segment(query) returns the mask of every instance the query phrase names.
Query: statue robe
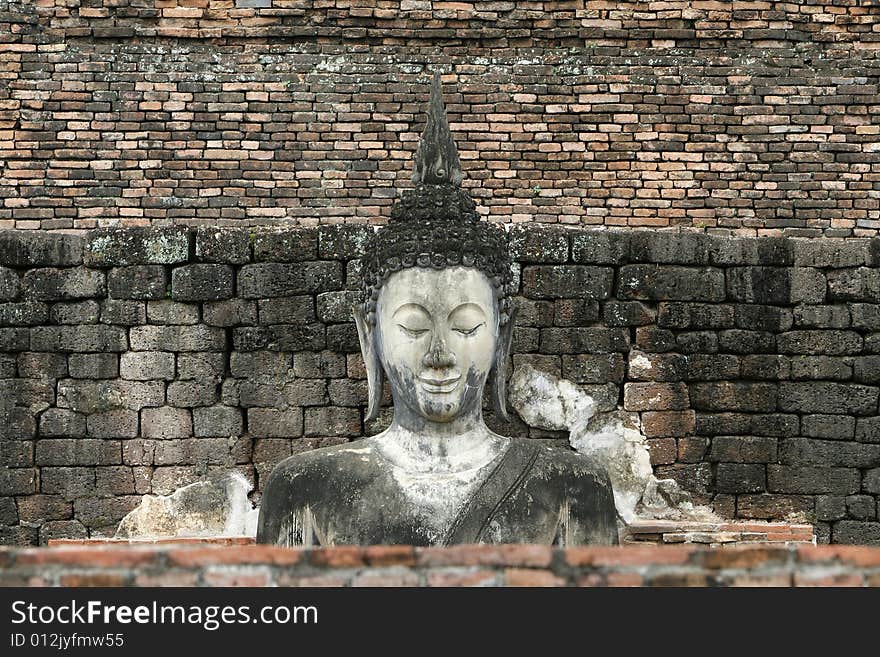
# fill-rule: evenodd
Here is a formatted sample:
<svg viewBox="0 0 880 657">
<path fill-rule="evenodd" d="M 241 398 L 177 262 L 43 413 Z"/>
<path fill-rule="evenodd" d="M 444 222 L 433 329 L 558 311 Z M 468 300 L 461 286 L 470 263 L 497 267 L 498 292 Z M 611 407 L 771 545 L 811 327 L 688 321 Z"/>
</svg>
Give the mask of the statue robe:
<svg viewBox="0 0 880 657">
<path fill-rule="evenodd" d="M 396 544 L 435 545 L 466 543 L 530 543 L 568 546 L 586 544 L 617 544 L 616 516 L 610 481 L 605 470 L 583 455 L 543 446 L 529 440 L 511 439 L 507 451 L 492 464 L 490 470 L 447 525 L 439 529 L 428 526 L 389 469 L 389 463 L 366 440 L 315 450 L 287 458 L 274 469 L 264 489 L 256 542 L 291 546 Z"/>
</svg>

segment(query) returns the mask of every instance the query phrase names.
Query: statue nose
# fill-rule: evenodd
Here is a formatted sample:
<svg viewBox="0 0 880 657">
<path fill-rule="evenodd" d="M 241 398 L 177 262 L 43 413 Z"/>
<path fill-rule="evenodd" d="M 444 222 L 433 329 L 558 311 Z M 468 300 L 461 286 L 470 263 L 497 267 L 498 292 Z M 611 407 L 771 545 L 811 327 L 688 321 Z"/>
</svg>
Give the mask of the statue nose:
<svg viewBox="0 0 880 657">
<path fill-rule="evenodd" d="M 452 367 L 456 365 L 456 359 L 454 354 L 446 348 L 445 340 L 439 339 L 432 344 L 431 349 L 427 352 L 423 358 L 423 365 L 427 367 L 439 369 Z"/>
</svg>

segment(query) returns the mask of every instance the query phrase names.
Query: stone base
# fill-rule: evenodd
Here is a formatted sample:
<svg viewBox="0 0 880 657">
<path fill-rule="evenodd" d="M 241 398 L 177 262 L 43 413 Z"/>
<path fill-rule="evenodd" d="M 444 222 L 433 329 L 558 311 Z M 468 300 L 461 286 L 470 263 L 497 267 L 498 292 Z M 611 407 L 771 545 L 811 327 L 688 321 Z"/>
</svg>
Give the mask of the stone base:
<svg viewBox="0 0 880 657">
<path fill-rule="evenodd" d="M 46 548 L 0 547 L 0 586 L 425 586 L 783 586 L 880 586 L 880 547 L 845 546 L 740 546 L 713 548 L 692 544 L 565 548 L 530 545 L 463 545 L 444 548 L 415 548 L 408 546 L 341 547 L 322 549 L 285 548 L 263 545 L 219 545 L 207 543 L 163 541 L 152 544 L 75 544 Z"/>
<path fill-rule="evenodd" d="M 636 521 L 627 527 L 622 538 L 622 544 L 678 544 L 685 543 L 700 544 L 712 547 L 729 547 L 743 544 L 756 545 L 766 544 L 785 545 L 816 544 L 813 525 L 805 524 L 773 523 L 763 522 L 728 522 L 716 523 L 655 520 Z"/>
</svg>

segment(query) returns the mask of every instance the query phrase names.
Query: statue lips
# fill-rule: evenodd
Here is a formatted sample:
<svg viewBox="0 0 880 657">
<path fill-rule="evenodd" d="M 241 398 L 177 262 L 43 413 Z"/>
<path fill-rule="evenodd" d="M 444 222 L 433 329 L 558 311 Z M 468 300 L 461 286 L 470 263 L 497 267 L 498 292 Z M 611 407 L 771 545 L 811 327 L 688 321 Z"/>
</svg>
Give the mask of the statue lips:
<svg viewBox="0 0 880 657">
<path fill-rule="evenodd" d="M 418 377 L 422 387 L 427 393 L 442 394 L 447 394 L 452 392 L 457 388 L 461 378 L 461 373 L 453 377 L 440 379 L 436 379 L 423 376 Z"/>
</svg>

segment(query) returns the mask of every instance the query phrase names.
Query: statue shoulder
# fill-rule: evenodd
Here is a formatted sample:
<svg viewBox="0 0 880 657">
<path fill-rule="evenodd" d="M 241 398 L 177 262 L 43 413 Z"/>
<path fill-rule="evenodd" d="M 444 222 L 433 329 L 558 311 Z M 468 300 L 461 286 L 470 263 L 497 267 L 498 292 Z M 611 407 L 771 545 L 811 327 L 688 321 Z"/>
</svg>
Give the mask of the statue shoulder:
<svg viewBox="0 0 880 657">
<path fill-rule="evenodd" d="M 539 445 L 539 450 L 535 465 L 537 469 L 574 485 L 583 484 L 585 479 L 589 479 L 602 486 L 610 486 L 610 480 L 606 468 L 601 463 L 590 457 L 571 450 Z"/>
<path fill-rule="evenodd" d="M 272 471 L 267 481 L 266 487 L 271 488 L 288 485 L 298 479 L 307 480 L 316 480 L 327 482 L 343 473 L 348 477 L 369 476 L 378 467 L 377 456 L 373 443 L 365 439 L 347 443 L 310 450 L 290 456 L 278 463 Z"/>
</svg>

